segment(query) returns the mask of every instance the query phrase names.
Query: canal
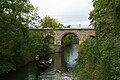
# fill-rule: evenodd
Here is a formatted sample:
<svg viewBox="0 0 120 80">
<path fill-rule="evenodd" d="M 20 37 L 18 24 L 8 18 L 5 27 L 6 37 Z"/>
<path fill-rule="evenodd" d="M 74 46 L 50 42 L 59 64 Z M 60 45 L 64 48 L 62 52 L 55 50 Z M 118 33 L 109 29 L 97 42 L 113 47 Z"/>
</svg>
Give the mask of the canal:
<svg viewBox="0 0 120 80">
<path fill-rule="evenodd" d="M 73 46 L 66 47 L 63 53 L 55 53 L 50 56 L 51 57 L 52 57 L 54 61 L 52 65 L 48 69 L 44 70 L 42 70 L 36 67 L 36 64 L 34 62 L 30 63 L 25 66 L 14 72 L 8 73 L 10 74 L 0 75 L 0 80 L 72 80 L 72 71 L 75 64 L 75 59 L 77 58 L 78 54 L 78 46 L 77 44 L 73 44 Z"/>
</svg>

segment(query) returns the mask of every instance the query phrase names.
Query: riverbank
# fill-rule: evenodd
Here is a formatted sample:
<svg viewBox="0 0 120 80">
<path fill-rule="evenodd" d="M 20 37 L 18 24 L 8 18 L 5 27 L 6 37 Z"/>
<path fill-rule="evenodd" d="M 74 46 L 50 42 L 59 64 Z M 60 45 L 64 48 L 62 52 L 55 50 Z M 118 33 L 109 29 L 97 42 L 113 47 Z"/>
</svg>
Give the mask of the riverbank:
<svg viewBox="0 0 120 80">
<path fill-rule="evenodd" d="M 34 62 L 29 63 L 26 65 L 20 68 L 16 71 L 11 72 L 8 74 L 0 75 L 0 80 L 30 80 L 30 79 L 34 80 L 39 79 L 43 79 L 45 80 L 58 78 L 64 80 L 68 79 L 67 80 L 73 79 L 72 78 L 72 72 L 73 68 L 72 68 L 74 64 L 74 59 L 72 58 L 75 58 L 75 54 L 77 57 L 77 51 L 78 45 L 74 45 L 72 46 L 64 49 L 66 50 L 62 53 L 54 53 L 49 56 L 49 57 L 53 58 L 54 61 L 52 65 L 50 65 L 52 66 L 44 70 L 40 69 L 36 67 L 36 63 Z"/>
</svg>

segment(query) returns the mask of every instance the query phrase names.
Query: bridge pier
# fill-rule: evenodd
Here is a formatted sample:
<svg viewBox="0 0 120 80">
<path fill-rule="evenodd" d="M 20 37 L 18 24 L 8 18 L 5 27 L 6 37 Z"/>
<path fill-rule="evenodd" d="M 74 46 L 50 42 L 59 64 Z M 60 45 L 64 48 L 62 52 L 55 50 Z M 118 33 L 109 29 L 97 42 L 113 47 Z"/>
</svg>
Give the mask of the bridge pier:
<svg viewBox="0 0 120 80">
<path fill-rule="evenodd" d="M 54 43 L 56 45 L 62 45 L 61 40 L 55 40 Z"/>
<path fill-rule="evenodd" d="M 63 52 L 61 41 L 54 41 L 55 44 L 51 44 L 49 45 L 51 49 L 52 53 L 58 53 Z M 79 46 L 80 44 L 84 41 L 79 41 Z"/>
<path fill-rule="evenodd" d="M 58 53 L 63 51 L 62 48 L 62 46 L 61 45 L 53 44 L 48 45 L 50 46 L 52 53 Z"/>
<path fill-rule="evenodd" d="M 84 41 L 79 41 L 79 46 L 82 42 Z"/>
</svg>

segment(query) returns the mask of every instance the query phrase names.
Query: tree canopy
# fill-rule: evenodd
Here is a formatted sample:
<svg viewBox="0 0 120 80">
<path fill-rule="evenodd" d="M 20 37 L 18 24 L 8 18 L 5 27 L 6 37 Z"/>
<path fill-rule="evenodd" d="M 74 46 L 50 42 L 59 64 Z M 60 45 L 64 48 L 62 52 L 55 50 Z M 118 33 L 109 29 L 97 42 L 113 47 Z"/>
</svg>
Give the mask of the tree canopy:
<svg viewBox="0 0 120 80">
<path fill-rule="evenodd" d="M 90 19 L 91 19 L 91 23 L 95 25 L 94 26 L 100 31 L 98 32 L 103 32 L 98 35 L 102 36 L 106 36 L 110 34 L 111 33 L 115 35 L 119 33 L 120 18 L 120 13 L 119 9 L 120 5 L 120 1 L 118 0 L 93 0 L 93 3 L 94 9 L 90 14 L 89 20 Z"/>
<path fill-rule="evenodd" d="M 77 60 L 77 64 L 75 70 L 75 75 L 83 80 L 120 80 L 120 44 L 120 9 L 119 11 L 120 5 L 120 0 L 93 0 L 93 3 L 94 9 L 95 10 L 91 11 L 89 19 L 91 19 L 91 25 L 92 23 L 95 29 L 96 35 L 96 36 L 97 37 L 88 39 L 80 45 L 79 50 L 79 54 Z"/>
<path fill-rule="evenodd" d="M 8 72 L 12 70 L 13 70 L 17 69 L 15 68 L 21 65 L 22 64 L 26 63 L 26 60 L 29 58 L 25 55 L 28 55 L 29 51 L 28 53 L 28 41 L 29 43 L 28 37 L 29 33 L 28 35 L 28 25 L 30 20 L 28 14 L 30 14 L 34 8 L 30 3 L 28 0 L 0 0 L 0 74 Z"/>
<path fill-rule="evenodd" d="M 41 24 L 42 28 L 55 28 L 53 29 L 58 28 L 62 28 L 63 26 L 63 24 L 59 23 L 58 22 L 56 19 L 51 18 L 48 16 L 45 17 L 45 18 L 41 20 Z"/>
</svg>

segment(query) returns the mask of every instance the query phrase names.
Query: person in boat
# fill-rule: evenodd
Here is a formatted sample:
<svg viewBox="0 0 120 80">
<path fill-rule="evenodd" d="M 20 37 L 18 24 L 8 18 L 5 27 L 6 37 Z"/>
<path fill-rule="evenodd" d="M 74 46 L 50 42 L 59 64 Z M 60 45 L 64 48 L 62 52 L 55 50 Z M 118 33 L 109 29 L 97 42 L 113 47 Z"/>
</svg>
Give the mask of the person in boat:
<svg viewBox="0 0 120 80">
<path fill-rule="evenodd" d="M 38 53 L 35 58 L 36 61 L 39 61 L 40 59 L 40 55 Z"/>
<path fill-rule="evenodd" d="M 52 63 L 53 59 L 52 61 L 52 58 L 50 58 L 49 61 L 45 62 L 49 64 Z"/>
<path fill-rule="evenodd" d="M 40 61 L 41 64 L 50 64 L 52 61 L 52 57 L 49 61 L 45 61 L 45 60 Z"/>
</svg>

